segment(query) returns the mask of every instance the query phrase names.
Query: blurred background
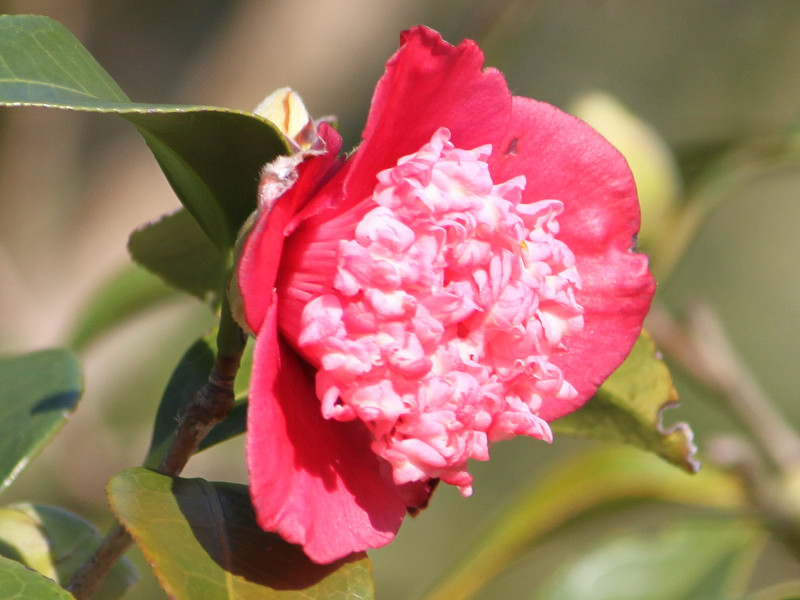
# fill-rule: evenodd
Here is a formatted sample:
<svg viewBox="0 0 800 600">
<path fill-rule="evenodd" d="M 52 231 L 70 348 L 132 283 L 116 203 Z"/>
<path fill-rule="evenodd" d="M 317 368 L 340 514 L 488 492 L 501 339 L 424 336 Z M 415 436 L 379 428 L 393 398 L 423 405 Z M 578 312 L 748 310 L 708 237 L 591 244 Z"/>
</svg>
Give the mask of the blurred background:
<svg viewBox="0 0 800 600">
<path fill-rule="evenodd" d="M 373 88 L 403 29 L 420 22 L 439 30 L 453 44 L 466 37 L 480 42 L 489 65 L 502 69 L 514 93 L 544 100 L 588 119 L 626 152 L 636 171 L 648 229 L 640 240 L 660 278 L 657 305 L 679 323 L 700 304 L 713 311 L 745 366 L 784 420 L 800 427 L 797 357 L 800 353 L 800 145 L 800 3 L 793 0 L 673 0 L 392 0 L 58 0 L 3 1 L 2 12 L 45 14 L 68 26 L 134 101 L 204 104 L 251 110 L 273 89 L 289 85 L 300 93 L 313 116 L 337 115 L 347 148 L 357 145 Z M 38 109 L 2 109 L 0 123 L 0 353 L 8 354 L 69 343 L 90 301 L 107 282 L 131 269 L 125 245 L 131 230 L 180 206 L 142 140 L 130 125 L 118 118 Z M 159 301 L 80 348 L 87 390 L 80 407 L 59 436 L 4 495 L 3 503 L 24 500 L 64 506 L 105 528 L 110 523 L 103 488 L 110 475 L 143 459 L 160 393 L 183 351 L 214 324 L 208 309 L 151 279 L 142 286 Z M 454 489 L 439 489 L 430 508 L 405 524 L 395 544 L 372 553 L 379 599 L 414 598 L 458 560 L 524 488 L 534 487 L 565 459 L 596 454 L 601 445 L 560 437 L 551 447 L 528 439 L 499 444 L 489 464 L 474 464 L 475 495 L 464 501 Z M 656 534 L 677 519 L 703 523 L 720 517 L 706 509 L 654 501 L 629 503 L 552 532 L 522 554 L 477 597 L 539 598 L 554 577 L 609 540 Z M 675 363 L 673 373 L 683 406 L 666 414 L 667 422 L 690 421 L 703 460 L 719 435 L 751 436 L 722 393 L 690 376 L 688 366 Z M 186 475 L 246 483 L 241 439 L 198 455 Z M 779 543 L 767 539 L 749 587 L 760 588 L 796 576 L 797 565 Z M 160 598 L 151 574 L 143 567 L 141 582 L 130 598 Z"/>
</svg>

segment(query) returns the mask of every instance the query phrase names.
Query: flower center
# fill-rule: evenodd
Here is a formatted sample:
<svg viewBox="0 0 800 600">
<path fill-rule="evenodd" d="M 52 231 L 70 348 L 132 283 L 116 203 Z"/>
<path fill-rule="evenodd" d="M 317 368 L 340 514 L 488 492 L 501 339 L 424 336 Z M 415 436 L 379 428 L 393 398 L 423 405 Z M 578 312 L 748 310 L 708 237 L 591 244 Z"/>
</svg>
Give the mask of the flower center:
<svg viewBox="0 0 800 600">
<path fill-rule="evenodd" d="M 318 368 L 316 386 L 324 417 L 342 420 L 361 419 L 373 435 L 372 449 L 392 466 L 395 484 L 438 478 L 459 487 L 464 495 L 470 495 L 472 478 L 467 471 L 467 459 L 487 460 L 489 443 L 522 434 L 551 441 L 550 426 L 537 415 L 543 399 L 570 399 L 577 393 L 550 359 L 565 350 L 565 339 L 583 328 L 582 310 L 574 296 L 581 283 L 572 251 L 556 238 L 562 203 L 554 199 L 521 204 L 525 181 L 524 175 L 494 185 L 487 165 L 491 146 L 465 150 L 453 147 L 448 129 L 440 128 L 420 151 L 400 159 L 396 166 L 379 173 L 372 198 L 376 206 L 360 219 L 353 238 L 339 241 L 333 290 L 310 301 L 303 309 L 297 346 Z"/>
</svg>

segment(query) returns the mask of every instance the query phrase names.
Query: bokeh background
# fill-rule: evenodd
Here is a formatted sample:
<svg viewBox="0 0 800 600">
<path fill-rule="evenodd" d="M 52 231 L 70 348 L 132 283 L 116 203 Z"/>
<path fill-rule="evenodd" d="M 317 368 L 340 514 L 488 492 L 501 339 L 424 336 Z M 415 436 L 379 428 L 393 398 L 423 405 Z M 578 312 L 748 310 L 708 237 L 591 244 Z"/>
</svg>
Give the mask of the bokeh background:
<svg viewBox="0 0 800 600">
<path fill-rule="evenodd" d="M 489 64 L 503 70 L 513 92 L 543 100 L 570 111 L 586 93 L 602 89 L 651 126 L 674 156 L 677 174 L 671 181 L 675 203 L 702 202 L 710 209 L 689 243 L 681 246 L 674 269 L 664 267 L 657 302 L 679 315 L 701 301 L 716 311 L 747 366 L 790 423 L 799 427 L 800 283 L 800 160 L 764 157 L 762 149 L 796 129 L 800 112 L 800 3 L 792 0 L 539 0 L 21 0 L 0 2 L 1 12 L 46 14 L 70 28 L 134 101 L 216 105 L 251 110 L 273 89 L 288 85 L 300 92 L 313 116 L 337 115 L 347 148 L 357 144 L 374 86 L 403 29 L 420 22 L 432 26 L 454 44 L 467 36 L 481 43 Z M 0 352 L 7 354 L 63 344 L 83 317 L 83 308 L 104 283 L 130 267 L 125 247 L 130 230 L 180 206 L 135 129 L 115 117 L 32 109 L 2 109 L 0 123 Z M 213 324 L 209 312 L 193 300 L 164 288 L 159 302 L 80 351 L 88 389 L 79 409 L 57 438 L 4 495 L 3 502 L 27 500 L 64 506 L 104 527 L 110 523 L 102 487 L 113 473 L 142 461 L 155 408 L 173 366 L 190 343 Z M 552 446 L 524 439 L 495 446 L 491 463 L 474 465 L 476 494 L 466 501 L 453 489 L 439 489 L 429 510 L 405 524 L 395 544 L 372 553 L 379 599 L 413 598 L 459 557 L 523 487 L 530 486 L 567 456 L 592 451 L 596 445 L 560 438 Z M 553 570 L 590 550 L 600 540 L 628 531 L 653 531 L 688 509 L 652 502 L 565 530 L 523 555 L 479 597 L 532 598 Z M 683 405 L 667 419 L 691 421 L 701 453 L 715 435 L 740 431 L 723 401 L 675 370 Z M 194 458 L 186 475 L 246 482 L 240 439 Z M 756 587 L 792 576 L 797 567 L 781 547 L 771 542 L 757 569 Z M 729 150 L 737 174 L 708 192 L 706 166 Z M 158 598 L 160 593 L 146 567 L 133 598 Z M 671 234 L 664 219 L 665 237 L 653 251 L 669 247 Z"/>
</svg>

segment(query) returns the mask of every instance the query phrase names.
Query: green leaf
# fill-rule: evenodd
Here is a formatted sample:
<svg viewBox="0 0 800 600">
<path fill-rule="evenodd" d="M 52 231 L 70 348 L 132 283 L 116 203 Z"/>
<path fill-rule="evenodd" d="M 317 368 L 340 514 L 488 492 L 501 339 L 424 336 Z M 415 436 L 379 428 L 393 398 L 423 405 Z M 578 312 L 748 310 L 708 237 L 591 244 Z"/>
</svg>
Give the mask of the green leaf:
<svg viewBox="0 0 800 600">
<path fill-rule="evenodd" d="M 686 423 L 679 423 L 666 430 L 661 426 L 662 412 L 666 409 L 678 405 L 677 396 L 668 369 L 659 356 L 647 333 L 642 333 L 625 362 L 611 375 L 587 404 L 573 413 L 552 423 L 553 433 L 579 436 L 587 438 L 627 443 L 657 454 L 668 461 L 691 472 L 696 472 L 700 467 L 694 457 L 696 449 L 692 442 L 692 431 Z"/>
<path fill-rule="evenodd" d="M 146 141 L 180 200 L 224 255 L 232 249 L 240 227 L 255 208 L 259 173 L 264 164 L 289 151 L 286 140 L 269 121 L 251 113 L 205 106 L 185 106 L 132 103 L 71 33 L 58 23 L 45 17 L 29 15 L 3 15 L 0 19 L 0 106 L 38 106 L 92 112 L 117 114 L 135 125 Z"/>
<path fill-rule="evenodd" d="M 0 600 L 74 600 L 72 595 L 51 580 L 26 567 L 19 562 L 0 556 Z"/>
<path fill-rule="evenodd" d="M 646 453 L 615 446 L 601 446 L 567 463 L 556 465 L 548 476 L 533 481 L 530 490 L 516 498 L 513 503 L 491 526 L 471 551 L 444 577 L 430 594 L 425 596 L 425 600 L 465 600 L 470 598 L 488 582 L 546 535 L 601 506 L 611 508 L 622 501 L 657 499 L 725 510 L 742 510 L 747 504 L 744 493 L 735 477 L 707 466 L 698 474 L 691 476 Z M 630 507 L 628 503 L 622 502 L 619 506 Z"/>
<path fill-rule="evenodd" d="M 111 479 L 108 489 L 111 506 L 154 568 L 164 591 L 177 600 L 202 598 L 212 600 L 367 598 L 374 598 L 370 564 L 363 553 L 329 565 L 318 565 L 311 562 L 298 547 L 288 544 L 276 535 L 262 531 L 256 523 L 247 487 L 235 484 L 213 483 L 200 479 L 171 478 L 143 468 L 122 471 Z"/>
<path fill-rule="evenodd" d="M 25 503 L 0 508 L 0 554 L 23 564 L 63 586 L 69 581 L 72 575 L 91 555 L 101 542 L 102 537 L 92 525 L 79 517 L 59 508 Z M 115 600 L 122 597 L 138 578 L 136 570 L 128 560 L 123 558 L 112 569 L 93 600 Z"/>
<path fill-rule="evenodd" d="M 138 105 L 150 107 L 143 109 L 118 109 L 113 111 L 137 126 L 179 198 L 216 246 L 225 254 L 232 249 L 241 227 L 256 207 L 259 176 L 262 167 L 279 155 L 290 153 L 282 135 L 267 121 L 251 113 L 211 107 L 181 107 Z"/>
<path fill-rule="evenodd" d="M 82 377 L 77 360 L 69 351 L 60 349 L 41 351 L 13 357 L 0 358 L 0 447 L 0 491 L 7 487 L 27 464 L 49 441 L 64 423 L 69 413 L 74 410 L 82 391 Z"/>
<path fill-rule="evenodd" d="M 166 286 L 157 277 L 134 265 L 128 265 L 103 285 L 83 309 L 73 328 L 68 346 L 81 351 L 110 330 L 150 308 L 163 302 L 177 297 L 177 292 Z"/>
<path fill-rule="evenodd" d="M 569 565 L 546 584 L 542 593 L 535 596 L 536 600 L 688 600 L 725 600 L 742 597 L 743 576 L 752 570 L 754 553 L 761 537 L 752 527 L 736 521 L 707 519 L 702 521 L 671 522 L 669 528 L 657 534 L 617 536 L 576 560 L 569 561 Z"/>
<path fill-rule="evenodd" d="M 133 232 L 129 238 L 128 250 L 135 261 L 173 286 L 206 301 L 211 301 L 223 288 L 226 276 L 226 264 L 219 252 L 186 210 L 179 210 Z"/>
</svg>

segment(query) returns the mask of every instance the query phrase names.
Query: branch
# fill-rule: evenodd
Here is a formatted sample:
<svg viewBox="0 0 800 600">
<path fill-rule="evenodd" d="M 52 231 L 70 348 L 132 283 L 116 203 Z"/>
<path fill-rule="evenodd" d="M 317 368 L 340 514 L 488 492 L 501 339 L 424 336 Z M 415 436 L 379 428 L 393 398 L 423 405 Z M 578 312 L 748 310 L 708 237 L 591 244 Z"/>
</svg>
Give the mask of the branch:
<svg viewBox="0 0 800 600">
<path fill-rule="evenodd" d="M 709 443 L 708 452 L 716 463 L 734 473 L 743 484 L 743 489 L 751 505 L 758 511 L 773 534 L 792 553 L 796 560 L 800 560 L 800 524 L 797 519 L 796 506 L 785 493 L 782 485 L 766 474 L 765 466 L 762 460 L 749 443 L 742 439 L 727 437 L 717 437 Z"/>
<path fill-rule="evenodd" d="M 237 355 L 217 355 L 214 366 L 207 381 L 179 416 L 179 425 L 172 443 L 158 470 L 165 475 L 178 476 L 203 439 L 214 426 L 226 418 L 234 406 L 233 383 L 239 368 L 244 342 L 243 334 L 238 330 L 241 342 Z M 122 525 L 117 524 L 106 537 L 96 551 L 73 576 L 66 588 L 78 600 L 88 600 L 99 588 L 113 566 L 126 552 L 134 540 Z"/>
<path fill-rule="evenodd" d="M 658 345 L 707 386 L 720 392 L 758 443 L 783 473 L 792 473 L 800 462 L 800 438 L 777 411 L 774 403 L 759 384 L 736 352 L 716 314 L 707 307 L 697 306 L 689 315 L 690 327 L 688 332 L 680 328 L 663 309 L 655 308 L 648 318 L 646 327 L 653 335 Z"/>
</svg>

